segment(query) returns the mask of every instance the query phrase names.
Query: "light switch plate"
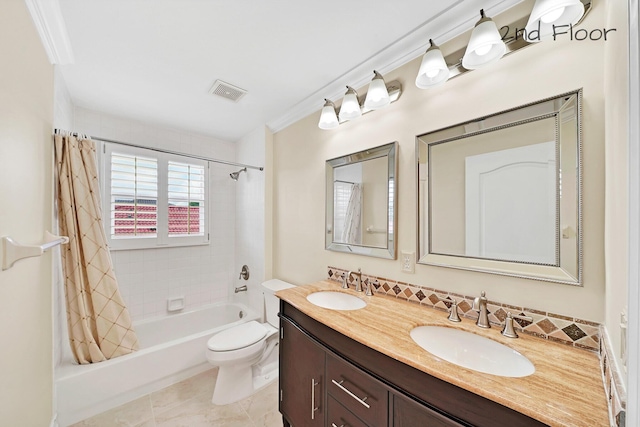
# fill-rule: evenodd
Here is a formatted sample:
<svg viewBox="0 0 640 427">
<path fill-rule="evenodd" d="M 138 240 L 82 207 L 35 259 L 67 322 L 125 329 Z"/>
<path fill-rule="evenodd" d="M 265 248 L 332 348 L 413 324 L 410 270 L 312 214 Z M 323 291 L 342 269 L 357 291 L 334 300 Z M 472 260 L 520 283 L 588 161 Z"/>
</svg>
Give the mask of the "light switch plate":
<svg viewBox="0 0 640 427">
<path fill-rule="evenodd" d="M 403 272 L 411 273 L 415 273 L 415 252 L 402 251 L 401 254 L 402 266 L 401 268 Z"/>
</svg>

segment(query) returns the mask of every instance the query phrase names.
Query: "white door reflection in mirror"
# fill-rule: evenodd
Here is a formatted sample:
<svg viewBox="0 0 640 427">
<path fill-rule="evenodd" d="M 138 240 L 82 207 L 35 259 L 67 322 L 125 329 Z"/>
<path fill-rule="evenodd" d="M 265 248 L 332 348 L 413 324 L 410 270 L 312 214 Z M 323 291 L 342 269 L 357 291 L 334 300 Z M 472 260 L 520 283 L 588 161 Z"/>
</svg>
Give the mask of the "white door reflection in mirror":
<svg viewBox="0 0 640 427">
<path fill-rule="evenodd" d="M 474 257 L 538 263 L 549 265 L 557 265 L 556 234 L 556 147 L 554 141 L 553 141 L 465 157 L 465 182 L 466 234 L 465 255 Z"/>
</svg>

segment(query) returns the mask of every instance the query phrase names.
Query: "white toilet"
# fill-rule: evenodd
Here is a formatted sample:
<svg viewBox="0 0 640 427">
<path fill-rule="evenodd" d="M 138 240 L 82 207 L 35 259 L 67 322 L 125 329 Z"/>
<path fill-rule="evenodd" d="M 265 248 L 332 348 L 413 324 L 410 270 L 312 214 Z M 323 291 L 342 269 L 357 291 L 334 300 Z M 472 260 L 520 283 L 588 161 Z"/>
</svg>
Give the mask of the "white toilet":
<svg viewBox="0 0 640 427">
<path fill-rule="evenodd" d="M 260 323 L 256 321 L 250 321 L 225 330 L 214 335 L 208 340 L 206 353 L 208 361 L 219 368 L 217 379 L 212 399 L 212 403 L 216 405 L 224 405 L 236 402 L 251 395 L 277 378 L 278 374 L 278 325 L 279 299 L 274 295 L 277 291 L 295 286 L 277 279 L 272 279 L 261 284 L 264 299 L 266 323 Z"/>
</svg>

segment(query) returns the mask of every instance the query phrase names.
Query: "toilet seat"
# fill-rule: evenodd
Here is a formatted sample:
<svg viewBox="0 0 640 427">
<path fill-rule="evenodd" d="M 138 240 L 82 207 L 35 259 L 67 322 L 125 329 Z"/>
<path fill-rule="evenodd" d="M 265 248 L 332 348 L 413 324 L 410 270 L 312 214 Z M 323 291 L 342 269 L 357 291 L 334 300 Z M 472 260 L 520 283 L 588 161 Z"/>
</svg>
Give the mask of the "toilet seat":
<svg viewBox="0 0 640 427">
<path fill-rule="evenodd" d="M 233 351 L 245 348 L 257 343 L 263 339 L 267 334 L 267 330 L 265 326 L 255 321 L 250 321 L 225 330 L 213 336 L 208 340 L 207 345 L 209 350 L 217 352 Z"/>
</svg>

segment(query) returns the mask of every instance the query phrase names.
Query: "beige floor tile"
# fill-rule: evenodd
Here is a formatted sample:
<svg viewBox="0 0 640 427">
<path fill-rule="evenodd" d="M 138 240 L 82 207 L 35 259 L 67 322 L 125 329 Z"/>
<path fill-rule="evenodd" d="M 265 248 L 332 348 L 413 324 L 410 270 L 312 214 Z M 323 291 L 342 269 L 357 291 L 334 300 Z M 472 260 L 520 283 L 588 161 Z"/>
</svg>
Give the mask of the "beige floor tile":
<svg viewBox="0 0 640 427">
<path fill-rule="evenodd" d="M 210 396 L 201 396 L 192 399 L 161 414 L 155 416 L 156 427 L 207 427 L 211 426 L 220 427 L 253 427 L 253 424 L 246 412 L 239 403 L 222 406 L 216 406 L 210 403 Z"/>
<path fill-rule="evenodd" d="M 278 382 L 276 381 L 252 396 L 240 402 L 242 406 L 249 415 L 249 416 L 256 425 L 264 425 L 267 414 L 278 408 Z"/>
<path fill-rule="evenodd" d="M 144 424 L 149 421 L 153 421 L 153 415 L 149 395 L 138 399 L 110 410 L 75 424 L 71 427 L 133 427 L 144 426 L 146 427 L 153 426 L 153 424 Z"/>
<path fill-rule="evenodd" d="M 218 369 L 214 368 L 175 384 L 159 391 L 155 392 L 150 395 L 152 408 L 155 415 L 160 414 L 181 404 L 192 398 L 206 395 L 211 398 L 216 380 Z"/>
<path fill-rule="evenodd" d="M 255 427 L 283 427 L 283 421 L 282 416 L 279 412 L 277 408 L 268 412 L 258 419 L 251 418 L 253 423 Z"/>
</svg>

